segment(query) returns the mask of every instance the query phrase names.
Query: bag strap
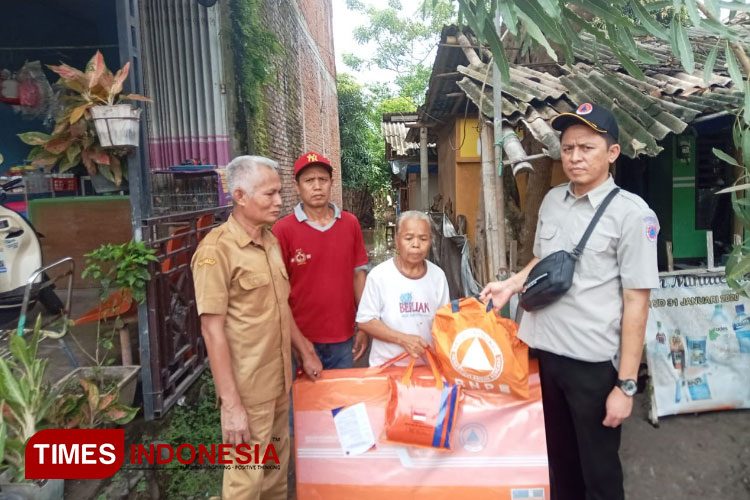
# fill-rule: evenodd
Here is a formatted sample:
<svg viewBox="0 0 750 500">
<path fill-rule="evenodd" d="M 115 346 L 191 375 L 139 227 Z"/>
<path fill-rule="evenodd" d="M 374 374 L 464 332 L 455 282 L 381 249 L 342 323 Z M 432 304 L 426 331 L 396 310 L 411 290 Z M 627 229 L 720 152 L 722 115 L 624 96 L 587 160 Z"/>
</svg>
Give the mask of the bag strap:
<svg viewBox="0 0 750 500">
<path fill-rule="evenodd" d="M 437 366 L 433 356 L 429 348 L 424 351 L 435 379 L 435 386 L 438 391 L 443 390 L 444 386 L 443 378 Z M 410 385 L 413 369 L 415 364 L 416 358 L 412 357 L 403 376 L 402 381 L 403 385 Z"/>
<path fill-rule="evenodd" d="M 406 352 L 402 352 L 402 353 L 393 358 L 390 359 L 386 361 L 382 364 L 376 368 L 384 369 L 389 367 L 400 361 L 409 357 L 411 356 Z"/>
<path fill-rule="evenodd" d="M 605 199 L 602 202 L 598 208 L 594 216 L 578 244 L 571 253 L 577 258 L 581 256 L 586 243 L 596 226 L 599 220 L 610 203 L 621 189 L 617 187 L 612 189 Z"/>
<path fill-rule="evenodd" d="M 451 303 L 452 313 L 460 313 L 460 305 L 459 303 L 460 299 L 454 299 L 449 302 Z M 486 307 L 486 313 L 493 309 L 493 303 L 491 298 Z M 478 294 L 472 295 L 477 301 L 481 303 L 480 299 Z"/>
</svg>

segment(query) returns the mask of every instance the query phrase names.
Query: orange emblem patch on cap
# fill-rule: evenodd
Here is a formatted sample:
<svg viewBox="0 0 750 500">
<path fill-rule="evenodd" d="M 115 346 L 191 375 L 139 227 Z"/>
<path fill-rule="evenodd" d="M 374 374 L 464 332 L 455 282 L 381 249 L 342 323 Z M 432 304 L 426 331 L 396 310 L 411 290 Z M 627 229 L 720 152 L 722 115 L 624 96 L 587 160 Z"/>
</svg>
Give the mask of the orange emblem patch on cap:
<svg viewBox="0 0 750 500">
<path fill-rule="evenodd" d="M 581 115 L 585 115 L 591 113 L 593 109 L 593 107 L 591 103 L 584 103 L 579 106 L 579 107 L 576 112 L 576 114 Z"/>
<path fill-rule="evenodd" d="M 315 154 L 308 154 L 307 157 L 308 162 L 317 162 L 318 160 L 318 156 Z"/>
</svg>

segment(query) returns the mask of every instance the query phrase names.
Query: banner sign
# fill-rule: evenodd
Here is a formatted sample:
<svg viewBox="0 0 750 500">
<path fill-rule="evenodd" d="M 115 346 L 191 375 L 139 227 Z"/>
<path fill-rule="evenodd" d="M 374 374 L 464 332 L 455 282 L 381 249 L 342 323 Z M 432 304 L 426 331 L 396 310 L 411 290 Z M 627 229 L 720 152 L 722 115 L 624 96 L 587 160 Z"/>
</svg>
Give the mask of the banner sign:
<svg viewBox="0 0 750 500">
<path fill-rule="evenodd" d="M 707 274 L 703 275 L 676 275 L 661 277 L 661 288 L 652 290 L 650 309 L 646 333 L 646 354 L 653 387 L 652 402 L 652 417 L 713 410 L 740 408 L 750 408 L 750 313 L 750 301 L 731 290 L 723 275 Z"/>
</svg>

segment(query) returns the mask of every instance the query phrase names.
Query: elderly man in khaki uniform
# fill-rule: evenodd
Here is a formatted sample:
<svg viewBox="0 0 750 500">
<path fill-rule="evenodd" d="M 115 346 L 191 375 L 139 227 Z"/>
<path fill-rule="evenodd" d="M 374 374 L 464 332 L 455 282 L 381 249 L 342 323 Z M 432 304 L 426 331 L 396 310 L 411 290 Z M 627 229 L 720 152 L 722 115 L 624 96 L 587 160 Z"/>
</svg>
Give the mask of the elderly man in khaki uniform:
<svg viewBox="0 0 750 500">
<path fill-rule="evenodd" d="M 640 197 L 620 189 L 605 210 L 576 265 L 571 288 L 558 300 L 542 309 L 524 314 L 518 336 L 538 350 L 550 473 L 551 495 L 554 500 L 620 500 L 624 498 L 622 469 L 618 453 L 622 422 L 631 414 L 649 307 L 650 290 L 659 286 L 656 248 L 659 226 L 654 213 Z M 520 272 L 506 281 L 491 283 L 482 291 L 482 299 L 492 298 L 496 308 L 502 307 L 512 295 L 522 290 L 525 280 L 538 261 L 559 250 L 572 251 L 608 194 L 616 187 L 608 169 L 620 153 L 617 122 L 609 110 L 593 103 L 582 103 L 575 113 L 564 113 L 553 119 L 552 126 L 561 132 L 562 166 L 570 182 L 550 190 L 541 205 L 534 246 L 534 259 Z"/>
<path fill-rule="evenodd" d="M 311 343 L 302 336 L 292 318 L 288 303 L 290 286 L 278 242 L 268 228 L 279 216 L 281 205 L 281 185 L 276 162 L 262 157 L 240 156 L 227 165 L 227 181 L 233 196 L 234 208 L 227 222 L 212 230 L 199 244 L 191 264 L 194 280 L 197 307 L 221 410 L 222 442 L 234 445 L 249 444 L 253 453 L 255 444 L 260 445 L 259 463 L 270 444 L 274 446 L 281 467 L 233 467 L 224 471 L 223 498 L 233 500 L 285 500 L 287 496 L 287 476 L 289 451 L 288 398 L 292 378 L 290 343 L 299 352 L 305 373 L 314 380 L 323 369 Z"/>
</svg>

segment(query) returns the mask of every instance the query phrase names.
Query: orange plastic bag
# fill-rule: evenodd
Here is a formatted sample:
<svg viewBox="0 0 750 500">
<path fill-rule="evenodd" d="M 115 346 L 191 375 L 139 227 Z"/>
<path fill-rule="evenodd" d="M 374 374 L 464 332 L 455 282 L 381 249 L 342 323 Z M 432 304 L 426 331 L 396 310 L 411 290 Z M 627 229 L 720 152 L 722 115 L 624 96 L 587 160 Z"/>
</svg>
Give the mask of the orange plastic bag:
<svg viewBox="0 0 750 500">
<path fill-rule="evenodd" d="M 364 402 L 374 436 L 382 436 L 389 396 L 389 377 L 403 377 L 404 367 L 379 368 L 375 367 L 323 371 L 315 382 L 305 377 L 298 377 L 293 386 L 294 412 L 294 445 L 297 500 L 453 500 L 457 499 L 492 500 L 517 498 L 532 499 L 550 499 L 544 422 L 539 379 L 534 360 L 530 360 L 529 400 L 498 392 L 462 391 L 458 411 L 451 433 L 451 452 L 379 442 L 375 448 L 359 456 L 346 455 L 342 450 L 331 409 Z M 432 383 L 434 377 L 429 366 L 415 366 L 412 376 Z"/>
<path fill-rule="evenodd" d="M 457 384 L 467 389 L 473 389 L 511 394 L 525 399 L 529 397 L 528 374 L 528 346 L 517 337 L 518 326 L 515 322 L 501 317 L 489 306 L 472 297 L 452 301 L 438 310 L 433 323 L 432 332 L 436 353 L 444 374 L 451 383 Z"/>
<path fill-rule="evenodd" d="M 449 384 L 444 381 L 431 352 L 427 349 L 426 356 L 433 373 L 434 380 L 412 377 L 415 362 L 415 358 L 412 358 L 402 378 L 389 377 L 389 385 L 390 393 L 386 411 L 383 442 L 423 447 L 446 451 L 450 451 L 450 436 L 456 417 L 459 402 L 460 386 L 453 384 Z"/>
</svg>

